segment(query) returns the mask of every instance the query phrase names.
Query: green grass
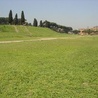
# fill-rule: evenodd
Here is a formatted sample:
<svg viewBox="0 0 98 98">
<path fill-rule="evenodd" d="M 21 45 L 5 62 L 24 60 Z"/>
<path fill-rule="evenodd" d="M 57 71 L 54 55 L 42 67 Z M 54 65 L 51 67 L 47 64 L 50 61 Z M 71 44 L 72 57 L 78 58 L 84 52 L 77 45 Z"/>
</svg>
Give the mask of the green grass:
<svg viewBox="0 0 98 98">
<path fill-rule="evenodd" d="M 61 34 L 54 31 L 50 29 L 46 28 L 37 27 L 29 26 L 25 26 L 17 25 L 19 26 L 9 25 L 0 25 L 0 38 L 1 42 L 3 40 L 19 40 L 28 39 L 26 40 L 35 38 L 39 37 L 37 38 L 42 37 L 61 37 L 65 36 L 65 37 L 69 35 L 65 34 Z M 15 29 L 15 28 L 16 26 L 16 28 L 18 31 L 17 33 Z"/>
<path fill-rule="evenodd" d="M 94 36 L 90 37 L 83 37 L 77 38 L 63 39 L 47 41 L 26 42 L 19 43 L 1 44 L 0 45 L 0 98 L 98 98 L 98 36 Z"/>
</svg>

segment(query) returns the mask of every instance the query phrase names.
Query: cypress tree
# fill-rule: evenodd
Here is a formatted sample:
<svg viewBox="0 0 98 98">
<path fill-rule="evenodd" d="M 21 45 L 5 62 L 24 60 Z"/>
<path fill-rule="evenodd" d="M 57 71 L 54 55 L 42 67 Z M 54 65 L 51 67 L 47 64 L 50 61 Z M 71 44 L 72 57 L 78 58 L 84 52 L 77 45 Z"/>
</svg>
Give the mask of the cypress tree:
<svg viewBox="0 0 98 98">
<path fill-rule="evenodd" d="M 14 20 L 14 24 L 17 25 L 18 23 L 18 15 L 16 13 Z"/>
<path fill-rule="evenodd" d="M 9 24 L 12 24 L 13 22 L 12 10 L 10 10 L 9 15 Z"/>
<path fill-rule="evenodd" d="M 43 24 L 41 19 L 40 24 L 40 25 L 38 26 L 43 27 Z"/>
<path fill-rule="evenodd" d="M 34 18 L 33 26 L 37 27 L 38 25 L 37 19 Z"/>
<path fill-rule="evenodd" d="M 21 24 L 22 26 L 25 22 L 24 10 L 23 12 L 22 10 L 21 15 Z"/>
</svg>

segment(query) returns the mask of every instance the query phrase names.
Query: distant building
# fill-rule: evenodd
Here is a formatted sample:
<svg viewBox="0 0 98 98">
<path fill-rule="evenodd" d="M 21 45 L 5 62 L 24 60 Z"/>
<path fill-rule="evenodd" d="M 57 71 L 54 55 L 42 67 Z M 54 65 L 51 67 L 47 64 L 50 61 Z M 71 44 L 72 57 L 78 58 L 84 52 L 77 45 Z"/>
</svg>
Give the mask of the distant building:
<svg viewBox="0 0 98 98">
<path fill-rule="evenodd" d="M 84 35 L 84 33 L 85 29 L 83 28 L 79 29 L 80 32 L 79 33 L 80 35 Z"/>
<path fill-rule="evenodd" d="M 94 26 L 96 27 L 91 28 L 91 30 L 98 31 L 98 26 Z"/>
<path fill-rule="evenodd" d="M 78 30 L 80 31 L 79 34 L 81 35 L 85 35 L 92 34 L 90 35 L 98 34 L 98 26 L 94 26 L 93 28 L 82 28 Z"/>
</svg>

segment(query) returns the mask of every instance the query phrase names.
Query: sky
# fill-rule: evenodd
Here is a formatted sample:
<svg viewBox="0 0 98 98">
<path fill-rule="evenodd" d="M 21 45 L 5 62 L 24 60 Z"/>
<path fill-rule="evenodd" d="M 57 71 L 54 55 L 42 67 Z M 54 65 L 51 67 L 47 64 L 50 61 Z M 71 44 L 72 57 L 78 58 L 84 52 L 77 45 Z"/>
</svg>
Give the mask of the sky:
<svg viewBox="0 0 98 98">
<path fill-rule="evenodd" d="M 98 0 L 0 0 L 0 17 L 8 17 L 9 11 L 12 10 L 13 14 L 13 18 L 14 18 L 16 13 L 18 14 L 18 18 L 22 17 L 21 16 L 21 11 L 24 11 L 25 17 L 26 18 L 28 22 L 33 23 L 34 18 L 36 18 L 39 22 L 40 20 L 44 21 L 46 20 L 57 23 L 58 24 L 71 27 L 74 29 L 85 28 L 90 28 L 96 26 L 98 26 Z"/>
</svg>

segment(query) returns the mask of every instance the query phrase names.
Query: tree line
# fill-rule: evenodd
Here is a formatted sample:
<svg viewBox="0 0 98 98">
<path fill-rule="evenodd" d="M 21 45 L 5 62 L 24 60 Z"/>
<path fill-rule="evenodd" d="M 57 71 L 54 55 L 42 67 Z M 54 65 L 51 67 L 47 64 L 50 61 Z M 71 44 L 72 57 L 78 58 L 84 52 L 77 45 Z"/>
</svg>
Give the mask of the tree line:
<svg viewBox="0 0 98 98">
<path fill-rule="evenodd" d="M 21 18 L 18 18 L 18 14 L 16 12 L 14 19 L 13 16 L 12 10 L 10 10 L 8 17 L 0 17 L 0 24 L 8 24 L 12 25 L 13 24 L 17 25 L 21 25 L 25 24 L 26 18 L 25 20 L 24 11 L 21 12 Z"/>
<path fill-rule="evenodd" d="M 12 10 L 10 10 L 9 13 L 8 17 L 0 17 L 0 24 L 4 24 L 17 25 L 31 25 L 31 23 L 28 23 L 25 18 L 24 11 L 21 11 L 21 18 L 18 18 L 18 14 L 16 12 L 14 19 L 13 16 Z M 57 23 L 51 22 L 50 22 L 46 20 L 45 20 L 43 23 L 41 19 L 38 26 L 38 22 L 36 18 L 34 18 L 33 22 L 33 26 L 38 27 L 39 26 L 40 27 L 44 27 L 49 28 L 57 32 L 64 33 L 68 33 L 68 32 L 73 30 L 72 27 L 68 27 L 56 24 Z"/>
<path fill-rule="evenodd" d="M 41 19 L 39 25 L 40 27 L 44 27 L 49 28 L 57 32 L 63 33 L 67 33 L 73 30 L 72 27 L 68 27 L 56 24 L 57 23 L 51 22 L 50 22 L 46 20 L 45 20 L 43 23 Z M 33 26 L 37 27 L 38 25 L 37 19 L 34 19 Z"/>
</svg>

